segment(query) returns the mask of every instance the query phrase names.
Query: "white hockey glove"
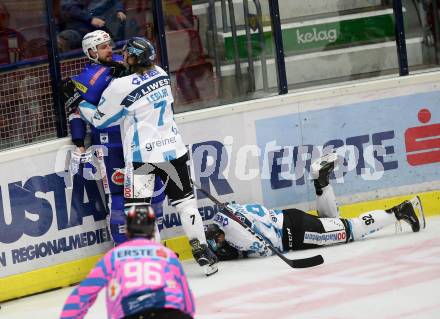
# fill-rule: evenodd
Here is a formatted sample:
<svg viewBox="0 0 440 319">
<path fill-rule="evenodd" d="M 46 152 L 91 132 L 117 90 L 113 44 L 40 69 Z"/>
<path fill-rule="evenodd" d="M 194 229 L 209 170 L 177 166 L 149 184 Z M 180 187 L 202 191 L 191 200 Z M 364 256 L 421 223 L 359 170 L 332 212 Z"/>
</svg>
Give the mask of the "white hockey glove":
<svg viewBox="0 0 440 319">
<path fill-rule="evenodd" d="M 82 173 L 84 178 L 90 179 L 90 178 L 94 179 L 93 170 L 94 167 L 92 163 L 93 161 L 93 154 L 90 150 L 83 153 L 75 151 L 71 153 L 69 166 L 70 178 L 70 187 L 74 186 L 73 185 L 73 176 L 79 172 Z M 83 167 L 82 172 L 80 171 Z"/>
</svg>

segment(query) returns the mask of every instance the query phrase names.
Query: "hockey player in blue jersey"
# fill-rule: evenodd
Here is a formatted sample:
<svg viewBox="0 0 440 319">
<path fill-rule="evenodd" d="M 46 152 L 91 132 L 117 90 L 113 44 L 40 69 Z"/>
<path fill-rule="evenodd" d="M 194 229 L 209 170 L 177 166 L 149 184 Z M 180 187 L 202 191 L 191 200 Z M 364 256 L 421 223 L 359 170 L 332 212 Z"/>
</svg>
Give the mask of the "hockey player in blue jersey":
<svg viewBox="0 0 440 319">
<path fill-rule="evenodd" d="M 317 208 L 319 217 L 309 214 L 297 209 L 276 210 L 267 208 L 259 204 L 227 204 L 225 208 L 247 224 L 257 234 L 267 240 L 276 248 L 282 252 L 312 248 L 340 243 L 346 243 L 359 240 L 374 232 L 402 220 L 408 223 L 414 232 L 417 232 L 425 227 L 425 220 L 421 203 L 417 196 L 387 210 L 377 210 L 366 212 L 356 218 L 340 219 L 332 186 L 328 182 L 337 157 L 336 153 L 330 153 L 313 163 L 311 171 L 317 196 Z M 220 210 L 214 217 L 214 223 L 206 226 L 206 235 L 210 247 L 220 260 L 228 260 L 246 257 L 258 257 L 271 255 L 272 251 L 267 246 L 264 241 L 255 236 Z"/>
<path fill-rule="evenodd" d="M 115 243 L 120 244 L 126 240 L 123 190 L 124 176 L 124 160 L 119 122 L 110 127 L 99 129 L 91 125 L 91 143 L 94 147 L 87 153 L 85 148 L 86 128 L 86 123 L 79 115 L 78 105 L 81 99 L 97 105 L 104 90 L 114 78 L 126 75 L 127 69 L 121 55 L 113 54 L 110 36 L 105 31 L 97 30 L 85 35 L 82 42 L 83 51 L 90 61 L 79 74 L 64 82 L 64 91 L 66 98 L 66 106 L 69 111 L 69 121 L 73 143 L 77 146 L 77 150 L 72 155 L 72 161 L 78 164 L 86 159 L 95 158 L 96 160 L 94 164 L 100 172 L 105 193 L 108 197 L 108 206 L 109 210 L 108 221 L 110 232 Z M 155 211 L 157 215 L 161 215 L 163 195 L 158 195 L 153 201 Z M 160 180 L 156 187 L 161 188 Z"/>
<path fill-rule="evenodd" d="M 159 176 L 165 185 L 165 192 L 169 199 L 171 204 L 179 214 L 182 225 L 192 247 L 193 256 L 207 276 L 217 272 L 217 259 L 207 246 L 203 225 L 191 184 L 187 166 L 188 156 L 186 146 L 174 120 L 173 107 L 174 100 L 172 95 L 170 78 L 164 70 L 154 63 L 155 55 L 155 48 L 147 39 L 135 37 L 128 40 L 123 50 L 124 59 L 130 65 L 131 75 L 114 80 L 103 93 L 98 107 L 86 102 L 81 102 L 79 106 L 82 117 L 97 127 L 108 127 L 116 123 L 121 123 L 125 164 L 125 182 L 124 193 L 126 206 L 137 205 L 150 202 L 153 192 L 152 188 L 155 176 Z"/>
</svg>

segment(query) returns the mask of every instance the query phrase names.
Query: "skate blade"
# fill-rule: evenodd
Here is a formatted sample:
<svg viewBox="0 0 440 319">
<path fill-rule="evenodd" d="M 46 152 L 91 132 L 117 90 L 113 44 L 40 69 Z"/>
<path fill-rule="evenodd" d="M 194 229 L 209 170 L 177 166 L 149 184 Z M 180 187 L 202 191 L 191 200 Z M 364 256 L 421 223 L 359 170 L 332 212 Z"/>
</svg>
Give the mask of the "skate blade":
<svg viewBox="0 0 440 319">
<path fill-rule="evenodd" d="M 212 265 L 209 265 L 201 266 L 205 275 L 208 276 L 210 276 L 218 272 L 218 268 L 216 264 Z"/>
<path fill-rule="evenodd" d="M 399 221 L 396 221 L 395 226 L 395 233 L 397 234 L 403 232 L 403 230 L 402 226 L 401 221 L 397 220 Z"/>
<path fill-rule="evenodd" d="M 421 229 L 425 229 L 426 227 L 426 221 L 425 216 L 423 211 L 423 207 L 420 200 L 419 196 L 416 196 L 410 200 L 412 206 L 419 220 L 420 228 Z"/>
</svg>

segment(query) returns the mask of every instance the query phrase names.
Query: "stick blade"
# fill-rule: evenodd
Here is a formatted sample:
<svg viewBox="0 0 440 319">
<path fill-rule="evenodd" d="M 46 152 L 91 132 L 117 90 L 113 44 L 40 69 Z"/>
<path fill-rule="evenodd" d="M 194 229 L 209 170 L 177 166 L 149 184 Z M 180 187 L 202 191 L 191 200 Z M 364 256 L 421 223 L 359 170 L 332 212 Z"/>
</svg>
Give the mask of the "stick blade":
<svg viewBox="0 0 440 319">
<path fill-rule="evenodd" d="M 287 263 L 293 268 L 307 268 L 317 266 L 324 263 L 324 259 L 323 259 L 322 255 L 317 255 L 315 256 L 301 259 L 297 259 L 289 260 Z"/>
</svg>

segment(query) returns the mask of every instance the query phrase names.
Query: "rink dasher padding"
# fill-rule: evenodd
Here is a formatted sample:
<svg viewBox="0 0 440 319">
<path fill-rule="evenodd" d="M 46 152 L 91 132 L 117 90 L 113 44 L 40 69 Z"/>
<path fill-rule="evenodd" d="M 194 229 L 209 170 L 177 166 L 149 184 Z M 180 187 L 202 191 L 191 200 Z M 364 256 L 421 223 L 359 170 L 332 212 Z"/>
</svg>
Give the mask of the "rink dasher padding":
<svg viewBox="0 0 440 319">
<path fill-rule="evenodd" d="M 74 284 L 82 280 L 102 255 L 98 255 L 78 260 L 33 271 L 4 278 L 0 278 L 0 301 L 8 300 L 25 296 L 36 293 L 67 286 Z M 400 196 L 372 201 L 340 206 L 341 217 L 348 218 L 353 218 L 365 212 L 378 209 L 387 209 L 408 199 L 412 198 L 415 194 Z M 440 216 L 440 191 L 418 193 L 424 209 L 425 216 Z M 186 236 L 180 236 L 162 241 L 164 245 L 168 247 L 177 253 L 182 261 L 192 260 L 191 250 Z M 316 211 L 309 211 L 309 213 L 316 215 Z M 429 228 L 429 217 L 426 224 Z"/>
<path fill-rule="evenodd" d="M 348 159 L 344 169 L 336 171 L 331 181 L 340 204 L 343 217 L 353 217 L 370 209 L 388 208 L 415 193 L 423 193 L 422 200 L 427 215 L 439 213 L 440 169 L 440 87 L 440 71 L 398 78 L 387 78 L 295 93 L 175 115 L 179 128 L 189 149 L 193 177 L 202 187 L 216 196 L 223 202 L 232 201 L 240 203 L 258 202 L 272 208 L 296 207 L 308 211 L 314 210 L 314 191 L 309 172 L 310 162 L 319 155 L 325 145 L 333 145 L 344 152 L 339 155 Z M 0 301 L 72 284 L 84 277 L 96 259 L 111 247 L 111 240 L 106 229 L 104 199 L 102 191 L 96 181 L 76 176 L 69 188 L 66 155 L 71 148 L 68 137 L 0 153 L 0 277 Z M 162 238 L 167 238 L 166 244 L 179 253 L 183 260 L 191 257 L 189 246 L 181 228 L 179 216 L 166 205 L 164 216 L 158 220 Z M 196 192 L 200 213 L 207 224 L 219 209 L 200 193 Z"/>
<path fill-rule="evenodd" d="M 53 266 L 3 278 L 0 278 L 0 301 L 9 300 L 25 296 L 58 288 L 66 287 L 77 283 L 84 279 L 88 273 L 102 256 L 102 255 L 93 256 Z M 178 253 L 181 260 L 192 260 L 191 249 L 188 243 L 187 237 L 182 236 L 162 241 L 164 245 Z"/>
<path fill-rule="evenodd" d="M 57 288 L 66 287 L 82 280 L 94 266 L 102 255 L 98 255 L 74 261 L 36 270 L 21 274 L 14 275 L 4 278 L 0 278 L 0 301 L 4 301 L 54 289 Z"/>
</svg>

